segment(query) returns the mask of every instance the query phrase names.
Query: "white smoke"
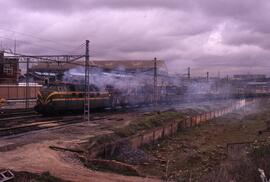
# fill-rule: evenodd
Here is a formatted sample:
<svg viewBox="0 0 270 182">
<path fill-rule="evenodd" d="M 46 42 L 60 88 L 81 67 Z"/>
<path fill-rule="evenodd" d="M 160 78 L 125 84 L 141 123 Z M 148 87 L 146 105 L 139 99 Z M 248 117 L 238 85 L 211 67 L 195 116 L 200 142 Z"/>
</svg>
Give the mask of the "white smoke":
<svg viewBox="0 0 270 182">
<path fill-rule="evenodd" d="M 160 81 L 161 76 L 158 74 L 158 84 L 160 89 L 159 93 L 164 96 L 163 98 L 167 99 L 168 98 L 180 103 L 185 102 L 195 102 L 198 100 L 206 101 L 210 101 L 214 99 L 226 99 L 231 98 L 232 94 L 232 88 L 228 81 L 217 79 L 210 79 L 207 81 L 206 79 L 196 80 L 182 80 L 176 77 L 164 77 L 163 81 Z M 149 96 L 153 96 L 153 84 L 154 86 L 153 70 L 146 72 L 130 72 L 126 71 L 123 67 L 119 67 L 118 69 L 107 72 L 100 68 L 91 68 L 90 75 L 90 84 L 93 84 L 98 87 L 101 91 L 105 90 L 108 85 L 112 87 L 121 91 L 122 95 L 127 95 L 128 97 L 130 93 L 141 93 Z M 85 67 L 77 67 L 65 72 L 64 77 L 64 81 L 84 84 L 85 72 Z M 169 93 L 173 97 L 166 97 Z"/>
<path fill-rule="evenodd" d="M 119 69 L 108 72 L 106 72 L 99 68 L 91 68 L 90 73 L 90 84 L 93 84 L 97 86 L 100 90 L 104 90 L 109 85 L 120 90 L 125 90 L 138 89 L 138 88 L 146 85 L 147 84 L 149 85 L 153 84 L 153 77 L 151 74 L 139 72 L 131 73 L 126 72 L 124 68 L 120 67 Z M 78 83 L 84 83 L 85 74 L 85 70 L 84 67 L 76 67 L 65 72 L 63 79 L 64 81 Z"/>
</svg>

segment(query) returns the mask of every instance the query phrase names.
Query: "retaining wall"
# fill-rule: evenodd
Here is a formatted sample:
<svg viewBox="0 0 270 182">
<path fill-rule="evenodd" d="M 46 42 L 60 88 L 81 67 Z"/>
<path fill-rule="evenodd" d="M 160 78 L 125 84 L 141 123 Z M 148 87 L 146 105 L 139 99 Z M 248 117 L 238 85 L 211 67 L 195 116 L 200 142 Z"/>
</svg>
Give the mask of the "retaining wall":
<svg viewBox="0 0 270 182">
<path fill-rule="evenodd" d="M 112 156 L 116 149 L 122 145 L 129 144 L 134 150 L 146 144 L 150 144 L 164 137 L 171 136 L 177 133 L 178 131 L 192 127 L 197 126 L 209 120 L 216 118 L 243 107 L 251 104 L 255 102 L 255 100 L 247 100 L 243 99 L 238 101 L 237 101 L 226 107 L 220 108 L 216 110 L 210 112 L 206 112 L 198 115 L 189 117 L 184 120 L 179 122 L 173 121 L 169 122 L 164 126 L 160 127 L 150 130 L 141 133 L 128 138 L 123 139 L 97 147 L 89 151 L 88 157 L 93 158 L 99 156 L 105 158 L 109 156 Z"/>
</svg>

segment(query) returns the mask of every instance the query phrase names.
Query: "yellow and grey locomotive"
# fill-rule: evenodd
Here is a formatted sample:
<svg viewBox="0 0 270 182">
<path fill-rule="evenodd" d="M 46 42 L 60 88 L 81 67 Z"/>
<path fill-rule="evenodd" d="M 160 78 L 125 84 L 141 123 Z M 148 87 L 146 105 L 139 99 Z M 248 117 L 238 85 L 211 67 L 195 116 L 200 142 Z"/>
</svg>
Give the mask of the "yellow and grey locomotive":
<svg viewBox="0 0 270 182">
<path fill-rule="evenodd" d="M 38 94 L 37 103 L 35 107 L 36 111 L 45 115 L 52 114 L 56 114 L 64 112 L 75 112 L 82 111 L 84 108 L 85 98 L 84 85 L 77 84 L 71 83 L 65 83 L 61 82 L 63 83 L 58 83 L 48 84 L 42 87 Z M 109 107 L 111 106 L 111 94 L 107 91 L 103 91 L 101 92 L 98 88 L 91 84 L 88 98 L 90 103 L 90 109 L 95 109 Z"/>
</svg>

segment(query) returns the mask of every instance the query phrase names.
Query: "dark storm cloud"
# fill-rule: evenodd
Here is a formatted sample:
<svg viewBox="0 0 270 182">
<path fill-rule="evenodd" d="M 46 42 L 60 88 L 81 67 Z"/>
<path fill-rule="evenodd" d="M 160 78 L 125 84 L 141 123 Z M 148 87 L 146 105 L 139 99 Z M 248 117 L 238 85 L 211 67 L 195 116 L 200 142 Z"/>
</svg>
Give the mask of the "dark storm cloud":
<svg viewBox="0 0 270 182">
<path fill-rule="evenodd" d="M 17 5 L 23 8 L 28 9 L 34 11 L 48 11 L 69 12 L 73 12 L 79 10 L 79 11 L 84 10 L 90 10 L 96 8 L 107 8 L 126 9 L 147 8 L 151 9 L 156 8 L 179 9 L 183 9 L 190 8 L 192 4 L 192 1 L 176 0 L 170 0 L 169 3 L 167 1 L 161 0 L 136 0 L 132 1 L 126 0 L 78 0 L 56 0 L 52 1 L 36 0 L 15 0 Z"/>
<path fill-rule="evenodd" d="M 148 0 L 48 0 L 11 0 L 9 1 L 0 1 L 0 39 L 6 47 L 12 48 L 16 38 L 18 45 L 17 50 L 24 53 L 41 54 L 83 53 L 83 49 L 78 47 L 86 39 L 90 39 L 91 54 L 92 58 L 109 59 L 150 59 L 157 57 L 168 61 L 171 70 L 179 72 L 186 71 L 186 67 L 195 67 L 199 72 L 207 70 L 212 72 L 223 68 L 223 72 L 234 73 L 238 71 L 244 72 L 256 63 L 256 70 L 260 71 L 259 67 L 264 68 L 268 65 L 270 46 L 270 39 L 268 40 L 270 33 L 270 2 L 263 0 Z M 54 42 L 47 41 L 43 39 L 53 40 Z M 30 36 L 35 36 L 42 39 L 38 39 Z"/>
</svg>

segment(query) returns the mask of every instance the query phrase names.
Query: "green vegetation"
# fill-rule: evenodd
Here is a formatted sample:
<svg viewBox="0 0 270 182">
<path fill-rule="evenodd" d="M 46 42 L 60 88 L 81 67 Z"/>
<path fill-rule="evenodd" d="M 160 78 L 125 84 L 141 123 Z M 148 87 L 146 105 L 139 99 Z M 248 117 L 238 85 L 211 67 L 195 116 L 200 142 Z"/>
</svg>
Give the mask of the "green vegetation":
<svg viewBox="0 0 270 182">
<path fill-rule="evenodd" d="M 137 134 L 142 131 L 148 130 L 166 125 L 168 123 L 174 121 L 180 121 L 184 119 L 184 117 L 183 113 L 178 112 L 174 111 L 168 111 L 170 112 L 156 113 L 151 116 L 146 116 L 141 118 L 137 121 L 133 122 L 129 125 L 125 127 L 115 130 L 115 134 L 121 137 L 126 137 L 131 136 Z"/>
<path fill-rule="evenodd" d="M 100 135 L 89 139 L 89 143 L 91 144 L 86 147 L 89 149 L 100 146 L 101 145 L 107 143 L 113 142 L 120 138 L 120 137 L 113 133 L 110 134 Z"/>
</svg>

